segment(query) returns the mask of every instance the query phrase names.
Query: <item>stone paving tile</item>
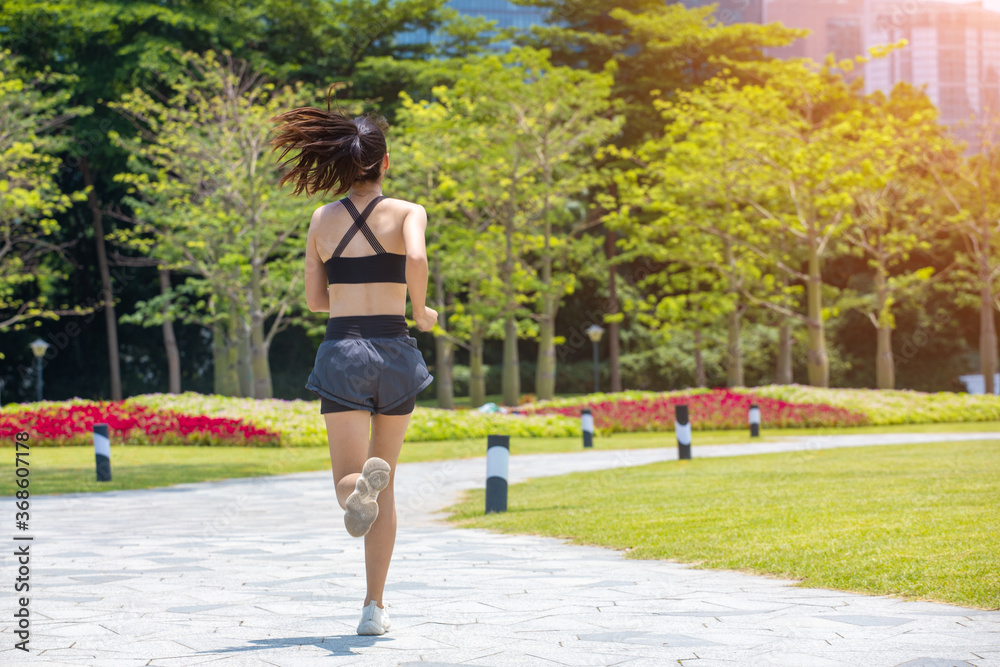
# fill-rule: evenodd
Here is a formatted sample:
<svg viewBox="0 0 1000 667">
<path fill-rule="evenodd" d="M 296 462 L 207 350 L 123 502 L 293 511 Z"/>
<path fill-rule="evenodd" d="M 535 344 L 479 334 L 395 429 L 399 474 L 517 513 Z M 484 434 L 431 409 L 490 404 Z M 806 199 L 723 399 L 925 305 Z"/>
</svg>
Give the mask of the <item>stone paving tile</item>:
<svg viewBox="0 0 1000 667">
<path fill-rule="evenodd" d="M 34 553 L 32 654 L 0 649 L 2 665 L 393 665 L 400 664 L 503 665 L 849 665 L 853 667 L 895 667 L 908 661 L 957 661 L 980 667 L 1000 666 L 1000 613 L 792 586 L 796 582 L 713 570 L 697 570 L 675 563 L 627 560 L 617 551 L 569 545 L 554 539 L 453 529 L 435 519 L 440 509 L 454 501 L 462 490 L 484 484 L 485 460 L 470 460 L 402 465 L 397 474 L 399 533 L 386 596 L 394 626 L 385 637 L 367 638 L 354 634 L 364 589 L 363 542 L 346 537 L 328 473 L 303 473 L 106 494 L 71 494 L 33 499 Z M 512 457 L 511 482 L 535 475 L 643 464 L 677 457 L 672 443 L 666 449 Z M 846 440 L 826 438 L 747 446 L 694 447 L 696 457 L 883 443 L 876 436 Z M 5 648 L 12 645 L 11 627 L 1 627 Z M 955 439 L 982 439 L 986 434 L 957 434 Z M 947 440 L 947 434 L 933 434 L 932 442 Z"/>
</svg>

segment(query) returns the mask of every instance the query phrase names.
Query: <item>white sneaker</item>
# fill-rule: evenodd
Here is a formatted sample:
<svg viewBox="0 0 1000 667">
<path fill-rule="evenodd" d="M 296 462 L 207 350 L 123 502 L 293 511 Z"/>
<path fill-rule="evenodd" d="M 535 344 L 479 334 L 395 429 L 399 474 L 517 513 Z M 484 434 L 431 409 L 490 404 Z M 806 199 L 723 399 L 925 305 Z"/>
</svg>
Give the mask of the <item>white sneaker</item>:
<svg viewBox="0 0 1000 667">
<path fill-rule="evenodd" d="M 377 518 L 379 510 L 376 500 L 379 492 L 385 489 L 389 484 L 391 468 L 385 460 L 377 457 L 371 457 L 365 462 L 362 472 L 356 483 L 355 491 L 351 493 L 345 503 L 346 511 L 344 519 L 347 530 L 352 537 L 361 537 L 366 535 Z"/>
<path fill-rule="evenodd" d="M 373 599 L 363 610 L 361 620 L 357 629 L 357 634 L 362 635 L 382 635 L 389 629 L 390 623 L 387 610 L 379 607 Z"/>
</svg>

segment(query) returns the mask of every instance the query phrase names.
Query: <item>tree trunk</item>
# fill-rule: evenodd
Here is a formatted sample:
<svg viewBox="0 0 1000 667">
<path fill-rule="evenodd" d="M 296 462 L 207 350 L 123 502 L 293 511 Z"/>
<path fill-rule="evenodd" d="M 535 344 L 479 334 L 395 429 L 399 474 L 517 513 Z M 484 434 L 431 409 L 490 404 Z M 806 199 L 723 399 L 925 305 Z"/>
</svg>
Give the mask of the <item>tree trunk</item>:
<svg viewBox="0 0 1000 667">
<path fill-rule="evenodd" d="M 986 394 L 994 394 L 996 390 L 994 383 L 997 366 L 997 341 L 994 317 L 994 305 L 990 286 L 987 281 L 981 285 L 980 328 L 980 349 L 981 369 L 984 379 L 984 390 Z"/>
<path fill-rule="evenodd" d="M 436 336 L 435 341 L 435 370 L 434 374 L 437 385 L 436 394 L 439 408 L 446 409 L 454 409 L 454 401 L 453 365 L 454 351 L 454 344 L 444 336 Z M 439 322 L 444 316 L 442 310 L 439 314 Z"/>
<path fill-rule="evenodd" d="M 825 330 L 822 309 L 822 277 L 817 239 L 811 237 L 809 243 L 807 297 L 808 318 L 807 323 L 808 345 L 808 354 L 807 361 L 809 382 L 811 386 L 825 388 L 829 386 L 829 363 L 826 349 Z"/>
<path fill-rule="evenodd" d="M 437 335 L 435 339 L 435 371 L 436 395 L 439 409 L 454 409 L 454 384 L 453 380 L 454 344 L 444 335 Z M 444 279 L 440 262 L 435 262 L 433 271 L 438 314 L 438 326 L 447 333 L 447 296 L 444 285 Z"/>
<path fill-rule="evenodd" d="M 727 366 L 727 387 L 744 387 L 744 372 L 740 336 L 742 314 L 738 303 L 735 309 L 728 314 Z"/>
<path fill-rule="evenodd" d="M 876 367 L 876 385 L 878 389 L 895 389 L 894 361 L 892 345 L 892 328 L 888 325 L 889 319 L 887 309 L 891 307 L 889 303 L 889 295 L 886 277 L 882 271 L 877 271 L 875 275 L 876 300 L 876 322 L 877 344 Z"/>
<path fill-rule="evenodd" d="M 94 189 L 94 184 L 88 160 L 85 156 L 80 162 L 81 173 L 85 184 L 88 188 L 88 202 L 92 215 L 99 272 L 101 277 L 109 361 L 111 400 L 118 401 L 123 399 L 117 331 L 117 323 L 108 261 L 106 252 L 102 214 Z"/>
<path fill-rule="evenodd" d="M 792 384 L 793 380 L 792 363 L 792 344 L 791 327 L 786 318 L 779 327 L 778 340 L 778 348 L 775 383 L 780 384 Z"/>
<path fill-rule="evenodd" d="M 742 387 L 744 383 L 744 373 L 742 353 L 740 341 L 742 312 L 735 275 L 736 271 L 735 259 L 731 240 L 724 239 L 724 257 L 728 271 L 728 291 L 734 298 L 733 310 L 728 314 L 727 362 L 727 387 Z"/>
<path fill-rule="evenodd" d="M 273 391 L 269 366 L 268 351 L 269 346 L 265 343 L 264 330 L 265 325 L 262 307 L 262 296 L 260 282 L 262 267 L 256 260 L 251 266 L 251 288 L 250 293 L 252 301 L 250 305 L 251 316 L 250 347 L 251 364 L 253 383 L 253 391 L 250 395 L 258 399 L 268 399 L 273 397 Z"/>
<path fill-rule="evenodd" d="M 619 344 L 620 340 L 619 323 L 615 320 L 608 323 L 609 358 L 610 378 L 610 392 L 622 392 L 619 358 Z M 606 237 L 606 255 L 609 261 L 609 277 L 608 281 L 609 293 L 609 314 L 616 315 L 619 311 L 619 306 L 616 288 L 616 266 L 611 261 L 615 255 L 616 230 L 607 230 Z"/>
<path fill-rule="evenodd" d="M 502 373 L 502 401 L 504 405 L 516 407 L 519 403 L 520 389 L 517 328 L 515 318 L 516 302 L 513 292 L 513 275 L 514 271 L 513 256 L 513 227 L 512 212 L 508 212 L 508 216 L 505 222 L 505 232 L 506 254 L 503 272 L 504 283 L 506 291 L 506 310 Z"/>
<path fill-rule="evenodd" d="M 238 380 L 238 397 L 253 397 L 253 374 L 249 326 L 247 322 L 240 316 L 236 304 L 231 304 L 229 318 L 227 334 L 227 342 L 230 348 L 230 356 L 234 359 Z"/>
<path fill-rule="evenodd" d="M 231 343 L 227 328 L 227 321 L 219 320 L 211 324 L 214 377 L 214 392 L 219 395 L 228 396 L 239 396 L 239 381 L 236 360 L 236 347 Z M 215 311 L 221 312 L 229 307 L 224 305 Z"/>
<path fill-rule="evenodd" d="M 540 323 L 540 333 L 539 348 L 536 368 L 535 395 L 540 401 L 554 398 L 556 363 L 554 338 L 555 316 L 554 310 L 555 300 L 552 296 L 546 296 L 542 298 L 543 304 L 542 319 Z"/>
<path fill-rule="evenodd" d="M 502 384 L 502 403 L 507 406 L 517 406 L 519 401 L 520 393 L 519 362 L 517 345 L 518 341 L 515 318 L 513 314 L 509 314 L 505 321 L 505 333 L 503 353 Z"/>
<path fill-rule="evenodd" d="M 992 248 L 990 226 L 985 219 L 980 222 L 979 237 L 979 257 L 978 276 L 980 284 L 980 364 L 984 382 L 984 392 L 988 395 L 996 393 L 995 376 L 997 369 L 997 340 L 994 316 L 994 302 L 991 283 L 990 258 L 992 254 Z"/>
<path fill-rule="evenodd" d="M 702 349 L 702 333 L 698 329 L 695 333 L 694 351 L 695 363 L 695 377 L 696 383 L 699 388 L 705 388 L 707 385 L 707 378 L 703 360 Z"/>
<path fill-rule="evenodd" d="M 545 172 L 546 187 L 544 196 L 543 213 L 544 226 L 542 260 L 542 307 L 538 355 L 536 363 L 535 394 L 539 400 L 554 399 L 556 364 L 554 336 L 555 318 L 559 297 L 554 294 L 552 283 L 552 265 L 551 245 L 552 225 L 548 215 L 549 209 L 549 192 L 551 192 L 551 173 L 546 165 Z"/>
<path fill-rule="evenodd" d="M 483 364 L 483 333 L 479 328 L 473 327 L 470 336 L 469 358 L 470 362 L 470 384 L 469 389 L 470 407 L 475 408 L 482 406 L 485 402 L 485 378 Z"/>
<path fill-rule="evenodd" d="M 170 304 L 168 300 L 163 307 L 163 322 L 162 326 L 165 350 L 168 364 L 168 393 L 181 393 L 180 356 L 173 325 L 173 319 L 169 316 Z M 169 269 L 158 268 L 161 295 L 166 296 L 169 292 L 171 285 Z"/>
</svg>

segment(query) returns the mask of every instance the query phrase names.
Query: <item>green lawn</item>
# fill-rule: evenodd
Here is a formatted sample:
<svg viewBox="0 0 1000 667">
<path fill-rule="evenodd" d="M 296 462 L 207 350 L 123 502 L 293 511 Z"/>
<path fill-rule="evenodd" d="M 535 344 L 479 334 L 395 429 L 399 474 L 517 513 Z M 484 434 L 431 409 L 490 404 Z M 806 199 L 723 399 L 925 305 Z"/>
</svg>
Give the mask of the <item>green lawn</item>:
<svg viewBox="0 0 1000 667">
<path fill-rule="evenodd" d="M 143 488 L 227 478 L 258 476 L 329 469 L 328 447 L 267 448 L 241 447 L 128 446 L 112 444 L 112 482 L 96 483 L 93 449 L 89 447 L 32 447 L 30 457 L 32 467 L 31 488 L 34 494 L 49 494 Z M 792 429 L 767 431 L 761 441 L 776 441 L 782 437 L 831 433 L 945 432 L 954 431 L 999 431 L 1000 422 L 982 422 L 918 426 L 868 427 L 848 429 Z M 485 456 L 485 438 L 447 441 L 405 443 L 400 462 L 426 461 Z M 595 449 L 633 449 L 677 446 L 673 432 L 659 433 L 621 433 L 595 439 Z M 549 453 L 582 451 L 582 439 L 575 438 L 511 438 L 511 454 Z M 732 431 L 697 431 L 693 434 L 694 456 L 698 445 L 747 443 L 751 441 L 746 430 Z M 0 495 L 9 496 L 15 491 L 13 470 L 14 456 L 12 447 L 0 464 Z"/>
<path fill-rule="evenodd" d="M 463 526 L 564 538 L 576 543 L 623 549 L 628 557 L 675 560 L 703 566 L 801 579 L 802 585 L 937 601 L 988 609 L 1000 607 L 1000 442 L 974 442 L 797 452 L 728 458 L 697 459 L 623 469 L 539 479 L 510 487 L 508 512 L 483 516 L 483 491 L 469 493 L 466 501 L 452 508 L 452 520 Z"/>
</svg>

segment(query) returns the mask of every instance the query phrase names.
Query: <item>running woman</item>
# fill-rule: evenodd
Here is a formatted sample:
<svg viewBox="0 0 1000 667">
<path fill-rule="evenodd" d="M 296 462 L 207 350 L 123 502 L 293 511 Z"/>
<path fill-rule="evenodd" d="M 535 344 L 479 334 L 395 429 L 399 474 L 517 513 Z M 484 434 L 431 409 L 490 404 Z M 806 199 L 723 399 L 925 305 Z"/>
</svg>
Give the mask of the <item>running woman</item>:
<svg viewBox="0 0 1000 667">
<path fill-rule="evenodd" d="M 433 381 L 414 338 L 409 335 L 404 315 L 408 291 L 417 329 L 430 332 L 439 314 L 425 305 L 428 271 L 425 243 L 426 213 L 422 205 L 382 195 L 382 184 L 389 165 L 384 119 L 373 114 L 355 118 L 306 106 L 275 116 L 276 135 L 272 142 L 287 170 L 280 183 L 293 182 L 294 193 L 348 195 L 314 210 L 306 240 L 305 279 L 306 300 L 310 311 L 330 313 L 325 336 L 305 386 L 319 396 L 326 423 L 335 490 L 349 535 L 365 538 L 367 590 L 357 634 L 382 635 L 391 625 L 383 604 L 384 587 L 395 541 L 396 523 L 393 488 L 395 469 L 417 394 Z"/>
</svg>

